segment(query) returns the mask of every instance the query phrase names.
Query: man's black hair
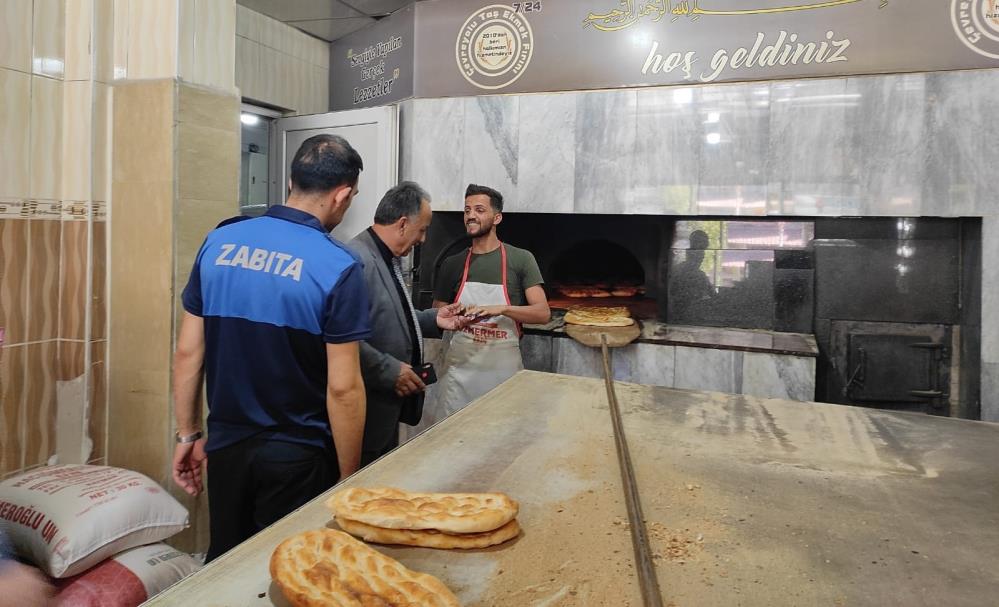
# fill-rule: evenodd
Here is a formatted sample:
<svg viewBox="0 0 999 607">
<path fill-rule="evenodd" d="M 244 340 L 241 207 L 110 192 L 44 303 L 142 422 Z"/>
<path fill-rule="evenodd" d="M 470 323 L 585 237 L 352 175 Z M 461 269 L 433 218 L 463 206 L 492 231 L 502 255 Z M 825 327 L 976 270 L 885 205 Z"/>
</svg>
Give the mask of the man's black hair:
<svg viewBox="0 0 999 607">
<path fill-rule="evenodd" d="M 465 194 L 466 200 L 469 196 L 478 195 L 485 195 L 489 197 L 491 206 L 496 213 L 501 213 L 503 209 L 503 196 L 496 190 L 492 188 L 475 184 L 469 184 L 466 189 Z"/>
<path fill-rule="evenodd" d="M 422 201 L 425 200 L 429 203 L 431 201 L 428 193 L 415 182 L 405 181 L 387 191 L 377 206 L 374 217 L 374 223 L 378 225 L 390 225 L 395 223 L 403 217 L 415 217 L 419 215 Z"/>
<path fill-rule="evenodd" d="M 361 157 L 345 139 L 337 135 L 321 134 L 306 139 L 295 154 L 291 167 L 292 189 L 305 194 L 324 193 L 343 185 L 356 186 L 363 164 Z"/>
</svg>

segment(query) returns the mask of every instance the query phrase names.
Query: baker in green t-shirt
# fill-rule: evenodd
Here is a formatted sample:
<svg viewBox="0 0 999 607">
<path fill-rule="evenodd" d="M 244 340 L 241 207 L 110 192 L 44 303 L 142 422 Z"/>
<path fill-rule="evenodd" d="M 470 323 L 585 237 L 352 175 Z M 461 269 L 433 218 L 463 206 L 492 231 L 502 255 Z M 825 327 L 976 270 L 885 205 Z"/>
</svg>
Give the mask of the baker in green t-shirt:
<svg viewBox="0 0 999 607">
<path fill-rule="evenodd" d="M 467 307 L 466 314 L 477 316 L 477 320 L 462 330 L 452 334 L 435 399 L 428 412 L 441 418 L 448 416 L 498 385 L 523 368 L 519 344 L 521 323 L 541 324 L 550 321 L 550 310 L 543 287 L 543 279 L 534 256 L 528 251 L 501 243 L 495 229 L 502 222 L 503 197 L 493 188 L 470 184 L 465 193 L 464 219 L 467 233 L 473 240 L 469 249 L 446 259 L 436 277 L 434 287 L 434 306 L 438 307 L 458 301 Z"/>
</svg>

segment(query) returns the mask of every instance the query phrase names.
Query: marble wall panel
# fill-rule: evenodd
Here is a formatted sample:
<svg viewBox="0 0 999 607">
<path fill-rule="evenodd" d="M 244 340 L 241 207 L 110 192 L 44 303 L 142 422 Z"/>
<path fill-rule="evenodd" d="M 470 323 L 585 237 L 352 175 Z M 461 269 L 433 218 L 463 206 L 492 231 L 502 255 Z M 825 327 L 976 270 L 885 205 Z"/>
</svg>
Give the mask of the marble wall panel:
<svg viewBox="0 0 999 607">
<path fill-rule="evenodd" d="M 517 206 L 518 190 L 519 96 L 483 96 L 465 99 L 464 112 L 464 145 L 465 155 L 462 167 L 462 180 L 465 184 L 474 183 L 494 188 L 504 196 L 504 205 L 509 204 L 511 209 Z M 461 193 L 447 194 L 462 197 L 464 187 Z"/>
<path fill-rule="evenodd" d="M 766 398 L 774 398 L 804 401 L 815 401 L 815 358 L 785 356 L 761 353 L 744 352 L 742 356 L 742 394 Z"/>
<path fill-rule="evenodd" d="M 637 126 L 637 92 L 632 90 L 580 93 L 577 99 L 575 130 L 576 135 L 574 188 L 575 212 L 584 213 L 624 213 L 631 207 L 633 199 L 633 174 L 637 169 L 633 160 L 636 148 Z"/>
<path fill-rule="evenodd" d="M 694 88 L 652 88 L 637 90 L 637 126 L 635 156 L 632 174 L 633 200 L 627 212 L 637 214 L 685 214 L 691 212 L 696 195 L 702 141 L 705 136 L 705 128 L 710 128 L 713 123 L 705 124 L 693 102 Z"/>
<path fill-rule="evenodd" d="M 996 120 L 976 118 L 991 114 L 991 102 L 999 93 L 999 79 L 995 70 L 926 73 L 926 89 L 927 105 L 925 133 L 926 163 L 923 177 L 922 212 L 926 214 L 951 216 L 995 215 L 999 206 L 992 176 L 996 153 L 992 143 L 999 134 L 999 125 Z"/>
<path fill-rule="evenodd" d="M 982 362 L 981 390 L 981 419 L 984 421 L 999 422 L 999 363 L 993 362 Z"/>
<path fill-rule="evenodd" d="M 543 372 L 553 372 L 553 338 L 549 336 L 539 335 L 525 335 L 521 341 L 521 350 L 525 369 Z"/>
<path fill-rule="evenodd" d="M 554 372 L 572 376 L 596 378 L 603 378 L 603 368 L 602 357 L 599 349 L 587 347 L 569 338 L 554 338 L 552 342 L 552 353 L 554 364 Z"/>
<path fill-rule="evenodd" d="M 615 380 L 658 386 L 673 387 L 675 379 L 675 347 L 668 345 L 637 343 L 621 348 L 612 349 L 612 361 Z"/>
<path fill-rule="evenodd" d="M 982 333 L 981 337 L 982 349 L 981 354 L 982 360 L 991 363 L 999 363 L 999 274 L 992 265 L 999 257 L 999 213 L 982 218 L 982 249 L 981 316 Z M 999 399 L 999 392 L 992 393 Z M 983 386 L 982 395 L 986 394 Z"/>
<path fill-rule="evenodd" d="M 463 166 L 466 155 L 464 147 L 464 121 L 465 99 L 439 99 L 435 100 L 413 100 L 408 118 L 411 124 L 412 142 L 418 143 L 418 147 L 410 146 L 409 172 L 402 177 L 419 183 L 432 195 L 434 210 L 462 211 L 463 207 L 465 186 Z"/>
<path fill-rule="evenodd" d="M 692 348 L 676 346 L 676 354 L 674 387 L 680 388 L 735 393 L 741 392 L 742 352 L 730 350 L 720 350 L 704 348 Z"/>
<path fill-rule="evenodd" d="M 235 87 L 233 67 L 235 59 L 235 0 L 196 0 L 194 10 L 194 51 L 191 75 L 194 83 L 228 91 Z"/>
<path fill-rule="evenodd" d="M 927 103 L 925 73 L 873 77 L 851 78 L 847 80 L 847 95 L 856 98 L 859 104 L 851 113 L 851 121 L 855 131 L 855 146 L 851 155 L 857 172 L 861 201 L 858 215 L 908 216 L 921 214 L 923 172 L 927 162 L 927 149 L 925 136 Z"/>
<path fill-rule="evenodd" d="M 571 213 L 574 207 L 576 106 L 578 95 L 569 93 L 552 95 L 528 95 L 520 98 L 518 145 L 518 195 L 509 210 L 520 212 L 559 213 Z"/>
<path fill-rule="evenodd" d="M 699 188 L 694 212 L 702 214 L 762 215 L 766 212 L 768 153 L 770 137 L 770 87 L 766 82 L 730 86 L 700 87 L 694 90 L 694 101 L 699 117 L 704 124 L 704 135 L 700 142 Z"/>
<path fill-rule="evenodd" d="M 769 212 L 776 214 L 819 214 L 826 212 L 841 213 L 854 212 L 857 185 L 854 178 L 856 160 L 848 153 L 854 140 L 853 125 L 856 110 L 860 106 L 859 93 L 847 93 L 847 79 L 783 81 L 772 83 L 770 91 L 770 127 L 768 150 Z"/>
</svg>

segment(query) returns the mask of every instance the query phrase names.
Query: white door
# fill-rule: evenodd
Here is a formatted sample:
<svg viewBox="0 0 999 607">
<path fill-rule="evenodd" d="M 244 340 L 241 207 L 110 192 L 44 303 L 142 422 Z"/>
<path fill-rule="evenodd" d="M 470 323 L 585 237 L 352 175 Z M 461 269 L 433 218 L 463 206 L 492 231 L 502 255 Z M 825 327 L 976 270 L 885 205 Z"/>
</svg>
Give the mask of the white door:
<svg viewBox="0 0 999 607">
<path fill-rule="evenodd" d="M 343 221 L 332 233 L 341 242 L 348 241 L 372 223 L 375 209 L 383 194 L 398 182 L 398 110 L 396 106 L 381 107 L 279 119 L 275 123 L 272 133 L 271 199 L 283 204 L 287 198 L 291 163 L 301 143 L 314 135 L 328 133 L 344 137 L 361 156 L 364 167 L 359 179 L 359 191 Z"/>
</svg>

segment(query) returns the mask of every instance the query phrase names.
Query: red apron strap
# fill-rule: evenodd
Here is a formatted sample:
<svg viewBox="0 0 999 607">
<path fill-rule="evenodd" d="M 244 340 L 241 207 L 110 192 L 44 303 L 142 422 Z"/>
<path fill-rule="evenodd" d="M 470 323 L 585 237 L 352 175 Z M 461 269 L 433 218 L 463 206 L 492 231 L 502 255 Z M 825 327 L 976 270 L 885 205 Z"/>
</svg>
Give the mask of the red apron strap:
<svg viewBox="0 0 999 607">
<path fill-rule="evenodd" d="M 508 274 L 507 269 L 507 256 L 505 246 L 501 241 L 500 245 L 501 255 L 501 264 L 502 268 L 501 272 L 502 276 L 502 284 L 504 296 L 507 306 L 512 305 L 508 289 L 507 278 Z M 520 322 L 514 321 L 519 338 L 523 334 Z"/>
</svg>

